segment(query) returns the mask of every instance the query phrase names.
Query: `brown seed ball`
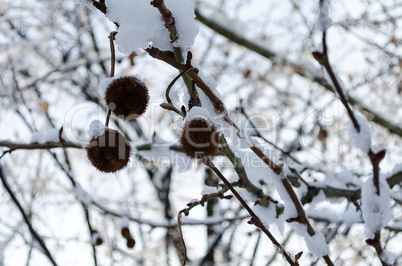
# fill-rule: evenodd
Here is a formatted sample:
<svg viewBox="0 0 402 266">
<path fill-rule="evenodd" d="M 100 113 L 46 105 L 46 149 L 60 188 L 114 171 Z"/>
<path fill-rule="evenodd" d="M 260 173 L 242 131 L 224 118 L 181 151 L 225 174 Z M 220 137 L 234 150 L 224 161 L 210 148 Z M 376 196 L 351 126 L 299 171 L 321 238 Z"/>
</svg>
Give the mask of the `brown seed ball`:
<svg viewBox="0 0 402 266">
<path fill-rule="evenodd" d="M 128 164 L 131 150 L 131 147 L 126 137 L 125 137 L 120 133 L 116 130 L 106 129 L 104 133 L 101 135 L 92 139 L 87 147 L 86 147 L 88 159 L 91 161 L 92 165 L 102 172 L 109 173 L 115 172 L 122 169 Z"/>
<path fill-rule="evenodd" d="M 130 233 L 130 232 L 129 228 L 125 227 L 124 226 L 121 230 L 121 235 L 126 239 L 128 239 L 132 237 Z"/>
<path fill-rule="evenodd" d="M 97 237 L 95 243 L 96 246 L 102 245 L 103 243 L 103 239 L 101 237 Z"/>
<path fill-rule="evenodd" d="M 210 157 L 216 154 L 219 148 L 220 135 L 215 126 L 209 119 L 205 119 L 200 117 L 195 117 L 186 122 L 182 130 L 180 140 L 181 146 L 186 155 L 193 158 L 203 158 Z"/>
<path fill-rule="evenodd" d="M 105 95 L 105 100 L 107 105 L 114 115 L 123 117 L 126 120 L 135 120 L 144 113 L 147 107 L 149 100 L 148 89 L 144 83 L 136 77 L 130 76 L 126 76 L 114 80 L 109 84 L 106 90 Z"/>
<path fill-rule="evenodd" d="M 135 246 L 135 242 L 134 238 L 130 237 L 129 239 L 128 237 L 126 244 L 128 248 L 133 248 Z"/>
</svg>

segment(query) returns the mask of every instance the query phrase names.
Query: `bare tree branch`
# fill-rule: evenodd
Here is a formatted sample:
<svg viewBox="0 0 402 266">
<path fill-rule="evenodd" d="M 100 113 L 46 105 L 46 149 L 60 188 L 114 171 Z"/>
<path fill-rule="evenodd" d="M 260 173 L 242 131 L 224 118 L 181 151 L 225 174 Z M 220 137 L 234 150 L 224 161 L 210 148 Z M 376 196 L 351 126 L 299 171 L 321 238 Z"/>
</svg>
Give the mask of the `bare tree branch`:
<svg viewBox="0 0 402 266">
<path fill-rule="evenodd" d="M 0 166 L 0 177 L 5 188 L 10 196 L 12 200 L 15 204 L 23 217 L 24 220 L 27 225 L 32 236 L 39 244 L 42 250 L 42 251 L 47 257 L 52 264 L 52 265 L 57 266 L 57 264 L 42 238 L 33 227 L 33 226 L 30 219 L 24 210 L 16 196 L 9 185 L 7 181 L 7 178 L 1 165 Z"/>
<path fill-rule="evenodd" d="M 73 148 L 82 149 L 85 147 L 71 142 L 62 142 L 64 143 L 59 142 L 55 142 L 35 143 L 26 143 L 28 144 L 21 143 L 17 143 L 9 141 L 0 141 L 0 147 L 8 147 L 11 153 L 13 151 L 22 149 L 23 150 L 46 150 L 56 148 Z"/>
</svg>

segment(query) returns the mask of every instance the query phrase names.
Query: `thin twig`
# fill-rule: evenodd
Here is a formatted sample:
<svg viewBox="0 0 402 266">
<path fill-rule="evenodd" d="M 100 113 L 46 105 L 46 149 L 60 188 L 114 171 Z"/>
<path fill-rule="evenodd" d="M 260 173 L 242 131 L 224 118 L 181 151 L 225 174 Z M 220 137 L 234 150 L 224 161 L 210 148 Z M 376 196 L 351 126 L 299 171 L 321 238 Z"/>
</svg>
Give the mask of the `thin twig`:
<svg viewBox="0 0 402 266">
<path fill-rule="evenodd" d="M 382 255 L 384 252 L 383 248 L 382 248 L 380 240 L 381 236 L 380 230 L 375 233 L 375 235 L 374 239 L 367 239 L 366 242 L 369 245 L 374 247 L 382 265 L 385 266 L 392 266 L 386 262 L 382 257 Z"/>
<path fill-rule="evenodd" d="M 115 61 L 116 63 L 115 56 L 115 48 L 114 44 L 115 36 L 117 33 L 118 32 L 114 31 L 110 33 L 109 38 L 110 47 L 111 55 L 111 63 L 110 78 L 113 78 L 115 73 Z M 106 127 L 108 127 L 110 119 L 111 114 L 111 110 L 108 106 L 107 108 L 108 109 L 105 124 Z"/>
<path fill-rule="evenodd" d="M 314 58 L 326 69 L 337 92 L 342 103 L 347 111 L 348 114 L 357 132 L 360 132 L 360 125 L 359 125 L 355 116 L 348 103 L 348 101 L 344 93 L 344 91 L 338 80 L 338 79 L 335 74 L 329 61 L 327 44 L 326 41 L 326 31 L 323 31 L 322 39 L 323 51 L 322 53 L 317 51 L 313 53 Z"/>
<path fill-rule="evenodd" d="M 25 143 L 17 143 L 9 141 L 0 141 L 0 147 L 7 147 L 10 149 L 9 150 L 5 152 L 12 152 L 16 150 L 35 150 L 59 148 L 64 148 L 62 147 L 68 148 L 72 148 L 83 149 L 84 147 L 78 144 L 77 144 L 70 142 L 65 142 L 61 143 L 59 142 L 55 142 L 35 143 L 37 142 L 24 144 Z"/>
<path fill-rule="evenodd" d="M 192 71 L 187 74 L 195 83 L 205 94 L 213 104 L 215 111 L 221 114 L 224 114 L 223 118 L 225 122 L 234 127 L 237 131 L 238 138 L 240 135 L 240 130 L 236 125 L 231 119 L 227 113 L 225 106 L 221 100 L 215 94 L 209 87 L 195 71 Z M 189 63 L 183 64 L 176 60 L 169 52 L 165 52 L 153 47 L 145 50 L 149 53 L 149 55 L 159 60 L 163 61 L 172 66 L 180 71 L 184 71 L 192 67 Z M 197 100 L 193 101 L 197 103 Z M 192 88 L 190 90 L 192 93 Z"/>
<path fill-rule="evenodd" d="M 187 70 L 193 67 L 186 64 L 181 63 L 174 58 L 170 53 L 162 51 L 153 47 L 146 49 L 150 56 L 162 61 L 170 65 L 178 70 L 182 72 Z M 192 71 L 187 73 L 190 77 L 202 91 L 203 91 L 213 104 L 216 110 L 222 113 L 224 110 L 224 105 L 220 99 L 215 95 L 209 87 L 199 76 L 195 71 Z"/>
<path fill-rule="evenodd" d="M 224 196 L 224 193 L 230 189 L 225 185 L 223 185 L 221 190 L 217 191 L 218 192 L 203 195 L 201 199 L 196 201 L 193 201 L 187 204 L 187 208 L 180 210 L 187 216 L 189 215 L 189 211 L 195 207 L 200 205 L 203 206 L 209 201 L 215 199 L 231 199 L 232 197 L 232 195 Z M 236 184 L 230 184 L 233 186 L 238 185 Z"/>
<path fill-rule="evenodd" d="M 92 249 L 93 258 L 94 262 L 94 266 L 96 266 L 98 265 L 96 251 L 96 247 L 92 240 L 93 236 L 94 230 L 90 221 L 89 210 L 85 204 L 81 203 L 81 204 L 83 208 L 87 224 L 88 229 L 90 233 L 91 241 L 90 241 Z"/>
<path fill-rule="evenodd" d="M 205 206 L 204 205 L 205 203 L 213 199 L 219 198 L 220 199 L 229 199 L 233 196 L 229 195 L 230 196 L 224 196 L 224 194 L 228 189 L 225 185 L 221 190 L 215 193 L 207 194 L 203 195 L 202 199 L 197 201 L 193 201 L 187 204 L 188 207 L 179 211 L 177 219 L 178 223 L 178 229 L 180 237 L 181 242 L 183 247 L 184 253 L 183 265 L 186 265 L 187 257 L 185 241 L 184 240 L 181 227 L 182 227 L 181 220 L 181 219 L 183 212 L 185 216 L 188 216 L 191 209 L 199 205 Z"/>
<path fill-rule="evenodd" d="M 203 163 L 211 169 L 222 181 L 230 190 L 239 201 L 241 204 L 247 211 L 251 216 L 249 223 L 254 225 L 262 230 L 276 247 L 278 250 L 284 257 L 290 265 L 299 265 L 294 262 L 284 248 L 274 237 L 264 225 L 260 219 L 248 205 L 245 201 L 240 195 L 233 187 L 230 183 L 216 167 L 213 163 L 210 158 L 204 158 Z"/>
<path fill-rule="evenodd" d="M 110 49 L 111 53 L 111 67 L 110 76 L 111 78 L 114 77 L 115 71 L 115 49 L 114 44 L 115 36 L 117 33 L 116 31 L 112 31 L 109 36 Z"/>
<path fill-rule="evenodd" d="M 182 213 L 184 212 L 183 210 L 179 212 L 177 218 L 177 227 L 179 232 L 180 238 L 183 248 L 183 260 L 182 264 L 183 266 L 186 265 L 187 261 L 187 250 L 183 236 L 182 230 L 182 226 L 181 221 Z"/>
<path fill-rule="evenodd" d="M 276 164 L 268 157 L 257 147 L 254 144 L 251 148 L 252 151 L 266 164 L 270 167 L 275 174 L 280 175 L 283 171 L 283 170 L 282 166 Z"/>
<path fill-rule="evenodd" d="M 165 96 L 168 103 L 172 103 L 172 102 L 169 95 L 171 89 L 177 80 L 185 74 L 189 72 L 190 71 L 194 71 L 198 72 L 198 69 L 193 67 L 192 67 L 182 72 L 174 78 L 168 86 L 166 90 Z"/>
<path fill-rule="evenodd" d="M 167 104 L 161 104 L 162 108 L 169 109 L 176 112 L 177 113 L 182 116 L 184 116 L 184 113 L 178 110 L 173 104 L 169 95 L 172 87 L 178 79 L 187 73 L 191 71 L 195 71 L 198 72 L 198 69 L 193 67 L 190 68 L 182 72 L 174 78 L 168 86 L 166 90 L 165 95 L 167 102 Z M 198 102 L 196 104 L 198 107 L 200 103 Z M 194 92 L 193 93 L 194 95 Z"/>
<path fill-rule="evenodd" d="M 105 123 L 105 125 L 107 128 L 109 125 L 111 114 L 112 113 L 111 109 L 107 107 L 107 111 L 108 109 Z"/>
</svg>

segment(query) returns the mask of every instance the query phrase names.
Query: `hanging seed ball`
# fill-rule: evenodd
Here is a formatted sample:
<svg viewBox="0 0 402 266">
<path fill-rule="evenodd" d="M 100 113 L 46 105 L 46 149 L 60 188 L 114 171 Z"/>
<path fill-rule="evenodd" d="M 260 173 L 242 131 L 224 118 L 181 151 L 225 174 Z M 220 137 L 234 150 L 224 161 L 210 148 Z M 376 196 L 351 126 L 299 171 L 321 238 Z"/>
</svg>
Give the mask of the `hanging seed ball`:
<svg viewBox="0 0 402 266">
<path fill-rule="evenodd" d="M 126 244 L 128 248 L 133 248 L 135 245 L 135 241 L 133 237 L 129 237 L 131 238 L 128 238 Z"/>
<path fill-rule="evenodd" d="M 95 241 L 95 245 L 98 246 L 103 244 L 103 239 L 101 237 L 97 237 Z"/>
<path fill-rule="evenodd" d="M 143 81 L 137 78 L 132 76 L 126 76 L 114 80 L 110 83 L 106 89 L 105 96 L 105 100 L 107 105 L 114 115 L 122 117 L 126 120 L 135 120 L 144 113 L 147 107 L 149 100 L 148 89 Z"/>
<path fill-rule="evenodd" d="M 122 169 L 128 164 L 131 150 L 130 144 L 127 139 L 127 138 L 117 131 L 116 130 L 106 129 L 102 135 L 93 138 L 90 142 L 88 146 L 86 147 L 88 159 L 90 160 L 93 166 L 102 172 L 109 173 L 115 172 Z"/>
<path fill-rule="evenodd" d="M 129 239 L 131 236 L 131 235 L 130 231 L 128 227 L 123 227 L 121 230 L 121 234 L 125 239 Z"/>
<path fill-rule="evenodd" d="M 220 135 L 215 126 L 210 120 L 202 117 L 194 117 L 187 121 L 184 126 L 182 130 L 180 140 L 181 146 L 186 155 L 193 158 L 203 158 L 210 157 L 216 154 L 219 148 Z"/>
</svg>

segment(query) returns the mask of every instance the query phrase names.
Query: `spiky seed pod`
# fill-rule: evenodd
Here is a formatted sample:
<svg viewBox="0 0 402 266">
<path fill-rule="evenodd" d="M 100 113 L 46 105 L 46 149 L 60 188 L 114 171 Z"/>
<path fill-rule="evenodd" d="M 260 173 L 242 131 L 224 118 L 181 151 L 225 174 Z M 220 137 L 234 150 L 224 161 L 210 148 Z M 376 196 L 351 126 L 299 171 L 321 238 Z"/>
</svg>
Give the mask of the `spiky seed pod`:
<svg viewBox="0 0 402 266">
<path fill-rule="evenodd" d="M 144 113 L 147 107 L 149 100 L 148 89 L 144 83 L 136 77 L 130 76 L 126 76 L 114 80 L 109 84 L 106 90 L 105 95 L 105 100 L 107 105 L 114 115 L 122 117 L 126 120 L 135 120 Z"/>
<path fill-rule="evenodd" d="M 101 171 L 106 173 L 110 173 L 115 172 L 122 169 L 128 164 L 131 150 L 131 146 L 126 137 L 125 138 L 122 134 L 115 130 L 110 129 L 106 129 L 102 135 L 95 137 L 91 140 L 89 144 L 86 148 L 88 157 L 94 167 Z"/>
<path fill-rule="evenodd" d="M 210 157 L 216 154 L 219 148 L 220 136 L 215 125 L 208 119 L 200 117 L 192 118 L 186 122 L 182 130 L 180 140 L 181 146 L 186 155 L 193 158 L 203 158 Z"/>
<path fill-rule="evenodd" d="M 133 248 L 135 245 L 135 241 L 133 237 L 129 237 L 131 238 L 128 238 L 126 244 L 128 248 Z"/>
</svg>

